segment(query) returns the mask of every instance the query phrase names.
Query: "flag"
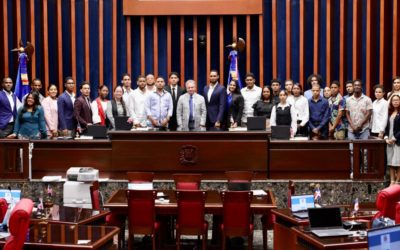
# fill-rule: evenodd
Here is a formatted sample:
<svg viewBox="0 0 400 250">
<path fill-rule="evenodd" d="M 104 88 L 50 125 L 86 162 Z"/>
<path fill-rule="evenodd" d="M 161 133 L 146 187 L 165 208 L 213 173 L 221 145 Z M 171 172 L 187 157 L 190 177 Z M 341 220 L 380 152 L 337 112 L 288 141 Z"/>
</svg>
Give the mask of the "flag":
<svg viewBox="0 0 400 250">
<path fill-rule="evenodd" d="M 47 190 L 47 192 L 48 196 L 52 196 L 53 193 L 52 189 L 50 185 L 48 185 Z"/>
<path fill-rule="evenodd" d="M 237 80 L 238 82 L 238 86 L 237 86 L 240 90 L 242 87 L 242 86 L 239 73 L 238 64 L 238 55 L 236 50 L 232 50 L 229 55 L 230 61 L 229 74 L 228 79 L 228 83 L 227 85 L 228 87 L 231 80 Z"/>
<path fill-rule="evenodd" d="M 357 197 L 354 202 L 354 213 L 356 214 L 359 210 L 359 200 Z"/>
<path fill-rule="evenodd" d="M 27 64 L 28 57 L 27 57 L 26 53 L 23 52 L 19 54 L 19 63 L 17 77 L 16 76 L 15 95 L 20 99 L 18 100 L 22 100 L 22 97 L 29 93 L 30 89 L 28 77 Z"/>
<path fill-rule="evenodd" d="M 319 188 L 316 188 L 314 194 L 314 201 L 315 203 L 319 203 L 319 202 L 321 198 L 321 192 Z"/>
</svg>

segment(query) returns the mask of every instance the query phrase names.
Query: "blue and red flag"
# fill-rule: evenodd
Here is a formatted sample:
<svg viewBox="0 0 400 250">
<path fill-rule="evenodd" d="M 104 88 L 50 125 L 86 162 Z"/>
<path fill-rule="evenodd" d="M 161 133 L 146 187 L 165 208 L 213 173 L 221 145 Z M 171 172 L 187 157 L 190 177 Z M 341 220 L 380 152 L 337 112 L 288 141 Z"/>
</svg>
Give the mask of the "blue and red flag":
<svg viewBox="0 0 400 250">
<path fill-rule="evenodd" d="M 23 52 L 19 54 L 19 64 L 18 71 L 16 79 L 15 91 L 15 95 L 20 99 L 18 100 L 22 100 L 23 99 L 21 98 L 30 92 L 30 87 L 28 78 L 27 63 L 28 58 L 26 53 Z"/>
<path fill-rule="evenodd" d="M 238 88 L 241 89 L 242 87 L 238 66 L 238 54 L 236 50 L 232 50 L 229 55 L 230 63 L 229 71 L 228 82 L 227 86 L 229 86 L 230 81 L 233 80 L 237 80 L 239 85 Z"/>
</svg>

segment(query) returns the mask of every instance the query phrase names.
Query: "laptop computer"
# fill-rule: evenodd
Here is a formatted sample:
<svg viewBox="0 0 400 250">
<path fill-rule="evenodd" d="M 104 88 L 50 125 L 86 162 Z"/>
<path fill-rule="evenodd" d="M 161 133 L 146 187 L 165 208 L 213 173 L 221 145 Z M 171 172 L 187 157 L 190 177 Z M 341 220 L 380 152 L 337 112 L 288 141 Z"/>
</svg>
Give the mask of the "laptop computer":
<svg viewBox="0 0 400 250">
<path fill-rule="evenodd" d="M 336 207 L 332 207 L 326 208 L 309 208 L 308 213 L 310 225 L 310 231 L 314 234 L 319 237 L 328 237 L 341 236 L 352 235 L 353 233 L 349 231 L 344 229 L 343 227 L 340 208 Z"/>
<path fill-rule="evenodd" d="M 90 125 L 87 127 L 87 131 L 86 135 L 88 136 L 92 136 L 95 139 L 103 139 L 107 138 L 107 130 L 106 126 L 100 125 Z"/>
<path fill-rule="evenodd" d="M 131 130 L 132 128 L 132 124 L 127 122 L 127 120 L 130 118 L 127 116 L 116 116 L 115 118 L 114 116 L 115 126 L 115 130 Z"/>
<path fill-rule="evenodd" d="M 301 219 L 305 219 L 308 218 L 308 208 L 314 208 L 314 196 L 312 195 L 294 195 L 292 196 L 291 197 L 291 207 L 292 215 Z"/>
<path fill-rule="evenodd" d="M 367 232 L 368 248 L 370 250 L 383 250 L 381 249 L 390 250 L 400 249 L 400 225 L 393 225 L 395 226 L 391 226 L 370 230 Z"/>
<path fill-rule="evenodd" d="M 266 117 L 247 117 L 247 130 L 266 130 Z"/>
<path fill-rule="evenodd" d="M 278 125 L 280 126 L 272 126 L 271 129 L 271 139 L 288 140 L 290 139 L 290 126 Z"/>
</svg>

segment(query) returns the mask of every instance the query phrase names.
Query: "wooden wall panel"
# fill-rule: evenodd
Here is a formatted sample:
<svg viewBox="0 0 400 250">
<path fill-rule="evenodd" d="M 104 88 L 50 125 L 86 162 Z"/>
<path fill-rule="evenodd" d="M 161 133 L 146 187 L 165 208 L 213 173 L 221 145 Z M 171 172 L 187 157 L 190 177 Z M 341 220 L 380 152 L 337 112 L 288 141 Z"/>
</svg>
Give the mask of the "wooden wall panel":
<svg viewBox="0 0 400 250">
<path fill-rule="evenodd" d="M 61 93 L 63 89 L 63 43 L 62 24 L 62 10 L 61 1 L 57 1 L 57 28 L 58 32 L 57 33 L 58 47 L 57 51 L 58 65 L 58 87 L 59 93 Z"/>
<path fill-rule="evenodd" d="M 260 87 L 263 87 L 264 85 L 264 42 L 263 23 L 263 19 L 262 15 L 259 15 L 259 49 L 260 53 L 259 60 L 259 70 L 260 74 L 259 79 L 260 83 Z"/>
<path fill-rule="evenodd" d="M 206 20 L 206 47 L 206 76 L 206 83 L 210 82 L 209 81 L 209 73 L 211 69 L 211 23 L 210 16 L 208 16 Z"/>
<path fill-rule="evenodd" d="M 340 0 L 340 26 L 340 30 L 339 59 L 339 73 L 340 89 L 341 93 L 344 93 L 345 78 L 346 65 L 345 60 L 345 52 L 346 54 L 345 47 L 345 37 L 346 25 L 345 20 L 346 22 L 346 17 L 345 13 L 346 11 L 346 7 L 345 0 Z"/>
<path fill-rule="evenodd" d="M 71 23 L 70 24 L 71 44 L 71 60 L 72 76 L 74 80 L 75 82 L 76 80 L 77 75 L 76 71 L 77 69 L 76 52 L 76 22 L 75 24 L 76 16 L 76 5 L 75 0 L 71 0 L 71 15 L 70 19 Z M 75 83 L 75 87 L 76 89 L 76 85 Z"/>
<path fill-rule="evenodd" d="M 49 41 L 48 36 L 48 2 L 47 0 L 43 0 L 42 2 L 43 14 L 43 21 L 42 25 L 43 29 L 43 46 L 44 76 L 41 78 L 44 89 L 47 89 L 49 84 L 49 54 L 48 45 Z"/>
<path fill-rule="evenodd" d="M 251 45 L 250 47 L 251 41 L 251 17 L 252 16 L 248 15 L 246 17 L 246 45 L 247 43 L 246 50 L 246 72 L 250 72 L 251 70 L 251 49 L 250 51 Z"/>
<path fill-rule="evenodd" d="M 194 17 L 193 20 L 193 79 L 197 84 L 198 82 L 198 22 L 197 17 Z"/>
<path fill-rule="evenodd" d="M 361 68 L 360 51 L 361 47 L 360 46 L 361 24 L 360 20 L 361 14 L 360 16 L 361 8 L 361 0 L 353 0 L 353 44 L 352 63 L 352 68 L 353 72 L 352 73 L 353 79 L 361 78 L 360 77 Z"/>
<path fill-rule="evenodd" d="M 98 1 L 99 5 L 99 11 L 98 9 L 99 15 L 99 28 L 98 26 L 99 34 L 99 53 L 98 51 L 99 59 L 99 85 L 105 84 L 104 83 L 104 14 L 103 16 L 104 10 L 104 4 L 103 0 L 100 0 Z"/>
<path fill-rule="evenodd" d="M 314 10 L 314 25 L 313 44 L 313 49 L 314 47 L 313 54 L 313 73 L 318 73 L 319 67 L 318 68 L 319 60 L 319 47 L 318 43 L 319 35 L 319 0 L 314 0 L 314 6 L 313 4 Z"/>
<path fill-rule="evenodd" d="M 299 82 L 303 89 L 304 89 L 305 81 L 304 66 L 305 62 L 304 55 L 305 54 L 304 49 L 304 20 L 305 16 L 304 3 L 305 0 L 300 0 L 299 5 Z"/>
<path fill-rule="evenodd" d="M 219 58 L 219 66 L 220 80 L 220 84 L 223 84 L 224 82 L 224 42 L 224 23 L 223 18 L 221 15 L 219 18 L 219 53 L 220 51 Z M 208 76 L 210 73 L 211 72 L 207 72 Z M 209 84 L 209 81 L 206 83 Z"/>
<path fill-rule="evenodd" d="M 392 69 L 393 73 L 391 73 L 395 76 L 399 75 L 399 69 L 398 71 L 399 62 L 398 64 L 399 54 L 398 56 L 399 50 L 399 32 L 400 34 L 399 27 L 399 22 L 398 20 L 399 16 L 398 12 L 399 8 L 399 1 L 397 0 L 393 0 L 393 18 L 392 45 L 393 46 L 392 53 Z"/>
<path fill-rule="evenodd" d="M 180 60 L 181 80 L 180 78 L 181 86 L 185 80 L 185 46 L 184 48 L 185 42 L 185 27 L 184 18 L 183 15 L 180 19 Z"/>
<path fill-rule="evenodd" d="M 332 33 L 332 1 L 330 0 L 326 0 L 326 85 L 329 86 L 332 80 L 331 78 L 332 50 L 332 38 L 333 40 Z"/>
<path fill-rule="evenodd" d="M 29 11 L 30 21 L 30 36 L 29 40 L 35 47 L 36 42 L 35 35 L 35 13 L 34 0 L 30 0 L 29 8 L 30 12 Z M 32 79 L 36 78 L 36 53 L 33 53 L 30 63 L 31 67 L 31 75 Z M 61 89 L 62 91 L 62 88 L 59 88 L 59 93 Z M 4 36 L 4 38 L 6 42 L 6 38 Z M 8 61 L 8 60 L 9 59 L 5 60 Z"/>
</svg>

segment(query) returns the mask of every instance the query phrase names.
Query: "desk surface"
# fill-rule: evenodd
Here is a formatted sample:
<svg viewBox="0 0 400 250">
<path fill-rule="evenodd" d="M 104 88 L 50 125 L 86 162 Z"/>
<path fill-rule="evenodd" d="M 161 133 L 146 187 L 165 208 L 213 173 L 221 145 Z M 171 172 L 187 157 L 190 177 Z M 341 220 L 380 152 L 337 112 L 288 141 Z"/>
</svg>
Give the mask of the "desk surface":
<svg viewBox="0 0 400 250">
<path fill-rule="evenodd" d="M 49 222 L 55 223 L 74 224 L 79 224 L 81 225 L 95 223 L 100 220 L 104 220 L 105 218 L 110 212 L 105 210 L 96 210 L 84 208 L 71 207 L 55 205 L 50 209 L 50 211 L 43 219 L 42 215 L 38 214 L 38 211 L 33 212 L 32 215 L 31 222 L 39 222 L 44 219 Z"/>
<path fill-rule="evenodd" d="M 24 248 L 29 249 L 98 249 L 104 247 L 107 249 L 112 249 L 113 243 L 113 237 L 119 233 L 120 229 L 116 227 L 104 226 L 98 226 L 76 225 L 53 223 L 46 223 L 42 224 L 32 224 L 29 230 L 29 238 L 25 241 Z M 3 238 L 0 242 L 0 246 L 4 246 L 5 242 Z M 88 240 L 90 241 L 87 243 L 77 244 L 81 241 Z"/>
<path fill-rule="evenodd" d="M 318 249 L 347 249 L 364 248 L 368 247 L 367 237 L 351 237 L 347 236 L 337 237 L 325 237 L 321 238 L 316 236 L 310 232 L 306 232 L 303 227 L 293 227 L 292 230 L 296 235 L 298 244 L 301 243 L 301 245 L 311 246 Z"/>
<path fill-rule="evenodd" d="M 271 209 L 276 208 L 275 198 L 271 190 L 266 190 L 267 194 L 266 196 L 254 196 L 251 205 L 252 213 L 263 214 L 267 212 Z M 156 210 L 158 214 L 176 214 L 177 210 L 177 204 L 175 194 L 175 190 L 159 190 L 162 192 L 168 197 L 165 199 L 169 199 L 169 203 L 161 203 L 155 202 Z M 209 190 L 211 191 L 207 191 L 207 195 L 205 205 L 206 213 L 213 214 L 222 214 L 222 202 L 220 196 L 220 192 L 213 190 Z M 117 209 L 126 210 L 128 205 L 127 204 L 126 191 L 124 188 L 113 193 L 111 197 L 108 199 L 104 205 L 104 207 L 112 209 Z"/>
</svg>

